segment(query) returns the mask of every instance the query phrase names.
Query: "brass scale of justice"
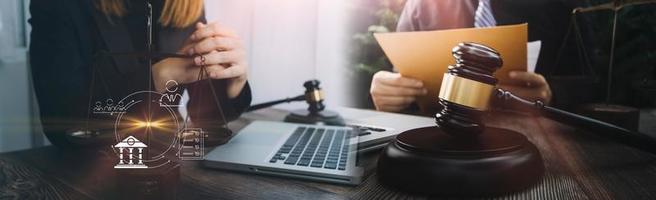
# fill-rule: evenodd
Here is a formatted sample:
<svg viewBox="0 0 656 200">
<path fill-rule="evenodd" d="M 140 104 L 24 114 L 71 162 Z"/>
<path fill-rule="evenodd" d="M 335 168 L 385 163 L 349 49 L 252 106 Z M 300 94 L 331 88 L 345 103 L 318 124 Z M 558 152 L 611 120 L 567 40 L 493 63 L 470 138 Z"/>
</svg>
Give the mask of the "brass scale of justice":
<svg viewBox="0 0 656 200">
<path fill-rule="evenodd" d="M 320 81 L 316 80 L 308 80 L 302 85 L 306 88 L 304 94 L 290 98 L 262 103 L 257 105 L 250 106 L 246 111 L 252 111 L 268 107 L 282 103 L 288 103 L 296 101 L 304 101 L 308 104 L 308 108 L 295 110 L 285 117 L 285 121 L 290 122 L 313 124 L 321 123 L 329 125 L 345 126 L 344 120 L 338 113 L 329 110 L 325 110 L 324 98 L 324 94 L 320 86 Z M 96 127 L 97 123 L 93 123 L 91 119 L 91 109 L 94 90 L 94 86 L 98 78 L 95 76 L 100 75 L 100 81 L 103 85 L 107 94 L 111 96 L 107 84 L 97 70 L 95 64 L 91 71 L 92 75 L 91 80 L 87 110 L 87 116 L 84 128 L 72 129 L 67 131 L 65 135 L 67 141 L 75 145 L 86 147 L 93 147 L 113 142 L 117 142 L 121 139 L 116 132 L 116 128 L 114 128 L 114 133 L 115 139 L 110 139 L 106 137 L 110 134 L 104 134 L 108 128 L 103 125 Z M 152 5 L 147 2 L 147 21 L 146 25 L 147 47 L 147 52 L 109 52 L 103 51 L 96 54 L 93 59 L 98 59 L 104 57 L 132 57 L 143 58 L 147 63 L 148 71 L 152 73 L 152 59 L 177 58 L 193 58 L 199 55 L 189 55 L 153 52 L 152 47 Z M 227 126 L 220 100 L 217 95 L 214 86 L 209 78 L 205 78 L 210 88 L 213 100 L 217 107 L 222 119 L 217 122 L 220 126 L 218 131 L 228 137 L 232 137 L 234 134 Z M 202 62 L 196 83 L 190 83 L 188 87 L 198 87 L 202 79 L 207 76 L 204 61 L 204 57 L 200 55 Z M 205 134 L 206 145 L 213 146 L 220 144 L 222 139 L 213 139 L 212 134 Z M 148 103 L 153 101 L 153 94 L 160 95 L 153 91 L 136 91 L 148 94 L 144 97 Z M 188 115 L 183 121 L 182 127 L 187 128 L 190 121 Z M 148 129 L 146 134 L 148 146 L 150 142 L 149 134 L 152 130 Z M 149 83 L 147 88 L 152 88 L 152 76 L 148 76 Z M 151 106 L 149 103 L 147 112 L 151 114 Z M 195 98 L 202 98 L 199 93 Z M 154 156 L 161 158 L 163 154 Z M 177 134 L 178 139 L 182 139 Z"/>
<path fill-rule="evenodd" d="M 152 122 L 153 105 L 154 99 L 159 99 L 162 94 L 152 90 L 152 63 L 153 59 L 177 58 L 193 58 L 196 56 L 201 56 L 201 63 L 200 70 L 197 77 L 197 81 L 188 85 L 188 87 L 199 87 L 203 78 L 207 76 L 205 61 L 205 57 L 201 55 L 189 55 L 153 52 L 152 47 L 152 5 L 147 3 L 146 20 L 146 40 L 147 52 L 113 52 L 101 51 L 94 55 L 94 60 L 102 60 L 103 58 L 126 57 L 131 57 L 144 59 L 148 68 L 148 90 L 136 91 L 126 96 L 119 102 L 126 103 L 124 109 L 126 110 L 137 103 L 133 102 L 121 102 L 131 97 L 138 98 L 138 102 L 146 102 L 147 106 L 145 119 L 142 119 L 146 122 Z M 118 129 L 120 123 L 121 113 L 116 118 L 114 124 L 112 138 L 109 138 L 107 133 L 110 128 L 102 122 L 93 122 L 91 115 L 91 109 L 96 81 L 102 83 L 107 95 L 112 96 L 108 89 L 109 87 L 98 70 L 95 63 L 91 70 L 91 78 L 89 90 L 89 97 L 87 109 L 87 116 L 84 128 L 78 129 L 74 129 L 67 131 L 65 136 L 68 142 L 78 146 L 92 148 L 118 142 L 122 139 Z M 150 155 L 147 148 L 144 154 L 149 155 L 144 162 L 154 162 L 168 156 L 164 155 L 171 150 L 180 150 L 184 137 L 181 132 L 185 128 L 191 128 L 189 115 L 186 116 L 180 124 L 174 110 L 167 107 L 165 113 L 170 114 L 168 121 L 175 130 L 169 130 L 168 132 L 176 133 L 168 148 L 165 148 L 161 154 L 155 155 Z M 233 136 L 233 132 L 228 128 L 221 103 L 211 79 L 205 78 L 210 89 L 213 100 L 216 105 L 222 119 L 216 122 L 220 126 L 216 131 L 221 132 L 222 135 Z M 214 146 L 219 144 L 221 139 L 214 139 L 213 135 L 201 131 L 204 137 L 205 145 Z M 145 134 L 146 141 L 144 143 L 150 146 L 150 136 L 153 131 L 151 127 L 146 127 Z M 202 98 L 202 93 L 198 93 L 194 98 Z M 168 162 L 155 166 L 158 167 L 168 163 Z M 179 143 L 180 147 L 174 148 Z M 200 112 L 200 106 L 196 111 Z"/>
</svg>

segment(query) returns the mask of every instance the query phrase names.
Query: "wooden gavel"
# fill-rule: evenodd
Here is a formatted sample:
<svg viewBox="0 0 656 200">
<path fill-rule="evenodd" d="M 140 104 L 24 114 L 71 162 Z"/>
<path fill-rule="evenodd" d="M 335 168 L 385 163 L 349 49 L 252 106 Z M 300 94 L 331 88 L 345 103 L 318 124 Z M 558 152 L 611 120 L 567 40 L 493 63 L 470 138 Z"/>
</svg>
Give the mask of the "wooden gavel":
<svg viewBox="0 0 656 200">
<path fill-rule="evenodd" d="M 493 74 L 503 63 L 498 52 L 488 47 L 473 43 L 461 43 L 453 49 L 452 53 L 456 60 L 456 64 L 450 66 L 444 76 L 439 95 L 439 102 L 444 108 L 436 114 L 437 125 L 448 133 L 455 136 L 469 136 L 480 133 L 485 128 L 482 118 L 484 112 L 488 110 L 491 100 L 495 99 L 511 105 L 515 105 L 536 111 L 545 117 L 566 124 L 587 129 L 594 134 L 602 136 L 632 147 L 648 152 L 656 154 L 656 140 L 644 134 L 639 133 L 608 123 L 548 106 L 540 101 L 531 101 L 518 97 L 510 92 L 496 87 L 497 80 Z"/>
</svg>

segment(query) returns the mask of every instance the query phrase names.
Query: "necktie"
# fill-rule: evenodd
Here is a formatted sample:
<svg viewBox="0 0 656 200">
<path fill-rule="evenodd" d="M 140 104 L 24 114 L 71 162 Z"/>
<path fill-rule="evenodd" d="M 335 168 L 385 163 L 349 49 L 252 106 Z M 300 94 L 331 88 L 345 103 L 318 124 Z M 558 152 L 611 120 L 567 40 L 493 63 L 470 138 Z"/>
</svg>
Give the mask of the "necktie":
<svg viewBox="0 0 656 200">
<path fill-rule="evenodd" d="M 475 13 L 474 23 L 475 27 L 487 27 L 496 26 L 496 21 L 492 13 L 492 9 L 490 5 L 490 0 L 479 0 L 478 8 L 477 9 Z"/>
</svg>

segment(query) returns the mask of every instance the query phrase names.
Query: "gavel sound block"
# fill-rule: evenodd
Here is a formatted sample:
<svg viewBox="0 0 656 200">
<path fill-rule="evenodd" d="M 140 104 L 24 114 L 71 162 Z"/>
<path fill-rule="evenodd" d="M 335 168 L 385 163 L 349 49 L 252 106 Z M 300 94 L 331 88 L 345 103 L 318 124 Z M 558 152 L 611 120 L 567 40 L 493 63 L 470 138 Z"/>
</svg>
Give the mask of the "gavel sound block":
<svg viewBox="0 0 656 200">
<path fill-rule="evenodd" d="M 468 196 L 498 195 L 524 189 L 539 181 L 545 171 L 541 156 L 536 147 L 521 134 L 511 130 L 484 126 L 483 119 L 488 109 L 489 103 L 494 94 L 497 80 L 492 74 L 503 65 L 498 52 L 488 47 L 472 43 L 462 43 L 452 49 L 452 53 L 456 60 L 456 64 L 450 66 L 444 76 L 439 95 L 439 102 L 444 108 L 435 115 L 437 126 L 418 128 L 401 133 L 383 151 L 378 162 L 378 176 L 381 183 L 411 192 L 429 194 Z"/>
</svg>

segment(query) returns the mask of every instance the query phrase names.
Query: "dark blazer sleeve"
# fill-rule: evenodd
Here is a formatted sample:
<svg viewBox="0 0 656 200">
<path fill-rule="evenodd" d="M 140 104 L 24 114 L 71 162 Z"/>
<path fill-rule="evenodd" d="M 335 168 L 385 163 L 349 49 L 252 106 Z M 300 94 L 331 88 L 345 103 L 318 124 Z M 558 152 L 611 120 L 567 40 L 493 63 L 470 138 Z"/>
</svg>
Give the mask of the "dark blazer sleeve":
<svg viewBox="0 0 656 200">
<path fill-rule="evenodd" d="M 195 83 L 187 84 L 185 88 L 186 88 L 189 94 L 189 100 L 187 103 L 187 111 L 194 125 L 210 131 L 222 127 L 228 122 L 237 119 L 250 105 L 252 98 L 251 90 L 248 81 L 238 96 L 234 98 L 229 98 L 227 95 L 227 80 L 210 80 L 215 91 L 212 93 L 208 80 L 203 80 Z M 207 23 L 205 17 L 205 13 L 199 18 L 199 22 Z M 184 37 L 186 39 L 193 31 L 192 27 Z M 216 99 L 214 96 L 216 93 Z"/>
<path fill-rule="evenodd" d="M 204 80 L 188 85 L 187 89 L 189 93 L 190 100 L 187 104 L 188 112 L 194 125 L 195 126 L 210 130 L 218 128 L 224 125 L 228 122 L 237 119 L 250 105 L 252 97 L 250 87 L 247 82 L 238 96 L 234 98 L 229 98 L 226 92 L 227 80 L 211 80 L 216 93 L 212 93 L 208 80 Z M 217 95 L 215 100 L 214 94 Z"/>
<path fill-rule="evenodd" d="M 43 129 L 50 142 L 59 146 L 66 146 L 67 143 L 64 136 L 64 131 L 74 128 L 78 123 L 85 118 L 87 105 L 85 100 L 88 96 L 88 85 L 82 83 L 88 83 L 88 68 L 84 66 L 84 62 L 75 28 L 67 9 L 65 1 L 55 0 L 32 0 L 30 4 L 31 17 L 29 21 L 32 27 L 30 48 L 29 50 L 31 69 L 34 82 L 34 87 L 38 102 Z"/>
</svg>

